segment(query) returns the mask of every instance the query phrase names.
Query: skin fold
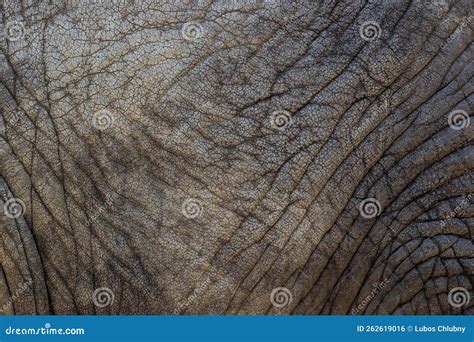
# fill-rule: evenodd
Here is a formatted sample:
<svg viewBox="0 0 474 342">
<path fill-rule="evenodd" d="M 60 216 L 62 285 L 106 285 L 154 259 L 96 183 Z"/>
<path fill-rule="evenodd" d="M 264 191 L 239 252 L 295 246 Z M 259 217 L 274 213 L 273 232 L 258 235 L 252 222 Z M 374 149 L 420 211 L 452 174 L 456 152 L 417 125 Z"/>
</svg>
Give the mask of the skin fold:
<svg viewBox="0 0 474 342">
<path fill-rule="evenodd" d="M 333 1 L 207 1 L 2 1 L 0 33 L 0 204 L 0 309 L 2 314 L 96 314 L 231 315 L 236 314 L 301 315 L 474 314 L 473 286 L 474 266 L 474 160 L 472 111 L 474 106 L 474 6 L 471 0 L 449 1 L 409 0 Z M 22 205 L 18 217 L 7 210 L 12 198 Z"/>
</svg>

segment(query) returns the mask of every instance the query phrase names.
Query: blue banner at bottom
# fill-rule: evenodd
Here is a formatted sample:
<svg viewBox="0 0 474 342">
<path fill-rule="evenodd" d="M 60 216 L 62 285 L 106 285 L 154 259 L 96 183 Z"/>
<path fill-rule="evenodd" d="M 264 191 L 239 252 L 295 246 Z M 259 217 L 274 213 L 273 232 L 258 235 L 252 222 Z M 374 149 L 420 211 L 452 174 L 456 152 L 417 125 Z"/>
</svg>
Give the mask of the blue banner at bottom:
<svg viewBox="0 0 474 342">
<path fill-rule="evenodd" d="M 474 342 L 474 316 L 261 316 L 2 316 L 0 320 L 0 341 L 61 341 L 151 341 L 155 342 L 190 341 L 223 342 L 227 341 L 238 342 L 277 342 L 282 341 L 297 342 L 316 341 L 320 342 L 355 341 L 410 341 L 423 342 L 447 341 Z"/>
</svg>

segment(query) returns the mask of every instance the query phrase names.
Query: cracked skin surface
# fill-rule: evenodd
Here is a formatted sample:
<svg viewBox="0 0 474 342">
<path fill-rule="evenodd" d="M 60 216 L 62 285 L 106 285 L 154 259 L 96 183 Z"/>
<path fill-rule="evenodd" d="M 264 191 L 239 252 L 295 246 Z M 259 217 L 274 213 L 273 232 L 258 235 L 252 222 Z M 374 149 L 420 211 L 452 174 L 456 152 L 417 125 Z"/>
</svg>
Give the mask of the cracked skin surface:
<svg viewBox="0 0 474 342">
<path fill-rule="evenodd" d="M 474 314 L 473 301 L 460 308 L 449 305 L 447 298 L 450 288 L 463 287 L 472 292 L 474 269 L 474 205 L 465 198 L 474 191 L 473 124 L 459 131 L 448 127 L 448 114 L 457 108 L 472 114 L 474 98 L 473 21 L 465 21 L 474 14 L 472 1 L 449 1 L 448 6 L 436 6 L 427 1 L 276 1 L 264 4 L 250 1 L 238 4 L 215 1 L 178 2 L 62 2 L 23 4 L 5 0 L 2 5 L 2 29 L 12 17 L 25 22 L 25 37 L 16 41 L 0 40 L 0 148 L 0 190 L 2 202 L 13 196 L 25 202 L 25 214 L 15 220 L 2 215 L 0 245 L 0 303 L 13 302 L 4 312 L 13 314 L 350 314 L 383 282 L 384 286 L 357 314 Z M 359 202 L 368 197 L 378 199 L 381 209 L 378 216 L 367 220 L 359 214 Z M 93 305 L 92 292 L 99 287 L 108 287 L 114 292 L 114 304 L 101 308 Z M 361 39 L 358 27 L 369 19 L 380 24 L 381 36 L 372 42 Z M 289 288 L 293 300 L 283 309 L 271 305 L 270 292 L 277 287 Z M 271 126 L 271 112 L 282 109 L 291 113 L 291 125 L 280 131 Z M 192 219 L 182 215 L 182 203 L 190 198 L 201 201 L 202 214 Z M 91 124 L 95 113 L 105 109 L 114 119 L 112 126 L 100 131 Z M 191 21 L 203 27 L 200 39 L 184 40 L 180 29 Z M 29 279 L 32 285 L 15 295 Z"/>
</svg>

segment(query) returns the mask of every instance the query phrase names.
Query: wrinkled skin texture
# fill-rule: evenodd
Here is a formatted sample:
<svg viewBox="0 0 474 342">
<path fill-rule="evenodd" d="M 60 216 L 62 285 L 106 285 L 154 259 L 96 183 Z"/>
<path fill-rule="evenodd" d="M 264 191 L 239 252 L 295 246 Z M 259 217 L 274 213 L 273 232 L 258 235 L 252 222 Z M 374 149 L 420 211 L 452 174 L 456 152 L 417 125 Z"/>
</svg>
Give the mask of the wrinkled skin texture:
<svg viewBox="0 0 474 342">
<path fill-rule="evenodd" d="M 473 300 L 459 308 L 448 304 L 448 292 L 458 286 L 472 292 L 474 265 L 473 151 L 473 124 L 457 131 L 449 127 L 448 114 L 455 109 L 473 113 L 474 63 L 472 0 L 461 0 L 438 6 L 426 1 L 330 1 L 217 2 L 134 2 L 85 4 L 56 2 L 50 4 L 6 2 L 2 3 L 2 30 L 11 18 L 25 23 L 25 36 L 15 42 L 1 37 L 0 195 L 3 202 L 15 196 L 25 203 L 24 215 L 13 219 L 2 214 L 0 245 L 0 306 L 9 314 L 474 314 Z M 370 41 L 362 39 L 358 28 L 368 20 L 381 24 L 380 38 Z M 376 198 L 381 205 L 378 217 L 364 218 L 358 208 L 365 198 Z M 107 286 L 114 294 L 114 303 L 105 307 L 94 306 L 93 291 Z M 291 292 L 292 301 L 282 308 L 271 304 L 271 291 L 284 286 Z M 278 130 L 272 124 L 272 113 L 278 109 L 291 112 L 291 125 Z M 183 203 L 190 198 L 201 202 L 200 215 L 190 218 L 183 214 Z M 115 119 L 105 130 L 93 125 L 94 114 L 104 110 Z M 191 22 L 200 24 L 202 37 L 183 39 L 182 26 Z"/>
</svg>

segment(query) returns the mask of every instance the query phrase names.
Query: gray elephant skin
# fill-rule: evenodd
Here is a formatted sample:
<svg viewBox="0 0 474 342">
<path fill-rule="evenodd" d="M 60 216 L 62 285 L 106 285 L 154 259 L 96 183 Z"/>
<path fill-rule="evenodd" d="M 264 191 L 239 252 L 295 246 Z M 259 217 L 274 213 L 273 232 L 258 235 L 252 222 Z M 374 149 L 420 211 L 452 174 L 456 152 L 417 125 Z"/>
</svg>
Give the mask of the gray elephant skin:
<svg viewBox="0 0 474 342">
<path fill-rule="evenodd" d="M 6 1 L 1 3 L 0 48 L 0 313 L 20 315 L 114 315 L 123 314 L 196 315 L 473 315 L 474 237 L 474 161 L 472 112 L 474 100 L 474 4 L 471 0 L 287 1 L 282 0 L 204 1 Z"/>
</svg>

